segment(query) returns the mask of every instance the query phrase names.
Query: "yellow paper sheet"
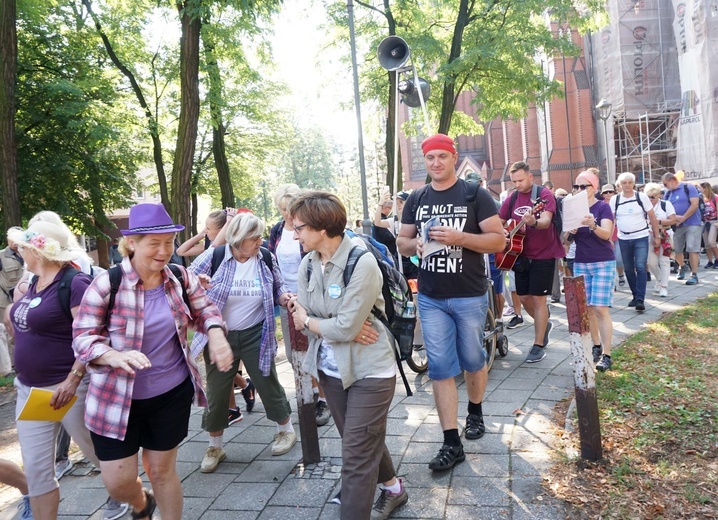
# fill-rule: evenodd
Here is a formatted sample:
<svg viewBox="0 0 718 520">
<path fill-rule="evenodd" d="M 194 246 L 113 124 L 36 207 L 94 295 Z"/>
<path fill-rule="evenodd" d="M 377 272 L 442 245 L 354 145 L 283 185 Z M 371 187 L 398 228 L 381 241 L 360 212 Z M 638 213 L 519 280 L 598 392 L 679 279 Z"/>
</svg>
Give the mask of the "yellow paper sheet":
<svg viewBox="0 0 718 520">
<path fill-rule="evenodd" d="M 49 390 L 32 387 L 28 398 L 17 419 L 18 420 L 27 420 L 50 421 L 59 422 L 64 416 L 77 399 L 77 396 L 73 396 L 69 403 L 57 410 L 50 406 L 50 401 L 54 392 Z"/>
</svg>

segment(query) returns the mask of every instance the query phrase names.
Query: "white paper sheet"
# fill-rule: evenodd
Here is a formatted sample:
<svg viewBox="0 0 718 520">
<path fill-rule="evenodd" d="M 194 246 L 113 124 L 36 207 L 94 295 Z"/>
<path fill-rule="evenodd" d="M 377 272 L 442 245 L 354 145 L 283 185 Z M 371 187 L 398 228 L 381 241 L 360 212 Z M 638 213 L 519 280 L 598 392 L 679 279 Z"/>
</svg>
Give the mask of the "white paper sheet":
<svg viewBox="0 0 718 520">
<path fill-rule="evenodd" d="M 586 191 L 582 190 L 581 192 L 575 195 L 569 195 L 563 199 L 562 223 L 563 225 L 562 229 L 565 232 L 582 227 L 588 227 L 580 223 L 590 212 L 588 202 L 588 196 Z"/>
</svg>

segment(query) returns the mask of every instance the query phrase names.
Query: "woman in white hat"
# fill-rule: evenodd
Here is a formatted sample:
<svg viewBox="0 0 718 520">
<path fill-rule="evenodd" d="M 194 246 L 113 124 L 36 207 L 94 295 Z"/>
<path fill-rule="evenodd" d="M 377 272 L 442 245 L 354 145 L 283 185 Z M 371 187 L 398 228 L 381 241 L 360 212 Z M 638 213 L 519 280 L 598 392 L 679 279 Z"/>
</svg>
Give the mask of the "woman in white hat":
<svg viewBox="0 0 718 520">
<path fill-rule="evenodd" d="M 161 204 L 139 204 L 130 209 L 128 228 L 119 249 L 125 258 L 118 267 L 121 276 L 114 288 L 112 270 L 97 276 L 87 290 L 75 322 L 74 348 L 79 361 L 86 364 L 91 377 L 87 401 L 86 421 L 99 459 L 104 484 L 114 499 L 132 504 L 134 519 L 149 519 L 158 506 L 164 520 L 181 520 L 184 495 L 176 469 L 177 447 L 187 434 L 192 401 L 207 406 L 199 372 L 187 343 L 187 330 L 190 325 L 209 337 L 209 358 L 222 372 L 231 369 L 232 355 L 225 337 L 224 324 L 220 312 L 207 298 L 198 278 L 179 266 L 167 267 L 174 250 L 175 233 L 185 228 L 174 224 Z M 142 448 L 143 466 L 154 491 L 143 489 L 138 467 L 138 452 Z"/>
<path fill-rule="evenodd" d="M 84 293 L 91 280 L 88 276 L 76 270 L 69 264 L 86 253 L 73 243 L 71 233 L 60 226 L 47 222 L 37 221 L 26 230 L 16 229 L 9 231 L 8 238 L 16 243 L 28 270 L 36 275 L 22 295 L 13 305 L 9 314 L 15 340 L 14 362 L 17 374 L 15 381 L 17 392 L 16 412 L 18 416 L 28 399 L 32 386 L 53 391 L 50 403 L 55 409 L 65 406 L 78 397 L 61 422 L 85 455 L 93 464 L 99 465 L 88 430 L 84 422 L 84 404 L 88 386 L 83 362 L 75 359 L 72 347 L 72 318 L 76 313 Z M 31 507 L 36 519 L 56 519 L 60 497 L 59 486 L 55 476 L 55 442 L 60 422 L 17 420 L 17 429 L 28 485 Z M 61 301 L 61 294 L 68 294 L 67 310 Z M 63 285 L 69 286 L 69 295 L 66 289 L 59 289 Z"/>
</svg>

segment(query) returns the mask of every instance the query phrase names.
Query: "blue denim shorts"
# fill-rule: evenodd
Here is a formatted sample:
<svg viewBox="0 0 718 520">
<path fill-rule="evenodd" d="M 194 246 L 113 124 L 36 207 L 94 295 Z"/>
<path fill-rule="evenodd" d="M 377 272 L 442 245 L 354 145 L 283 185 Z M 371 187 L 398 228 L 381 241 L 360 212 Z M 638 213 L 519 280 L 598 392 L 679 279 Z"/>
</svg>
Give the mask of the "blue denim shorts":
<svg viewBox="0 0 718 520">
<path fill-rule="evenodd" d="M 482 370 L 486 363 L 483 345 L 483 334 L 488 304 L 488 293 L 478 297 L 448 298 L 435 299 L 419 293 L 417 300 L 429 367 L 429 378 L 439 380 L 452 378 L 464 371 L 474 372 Z"/>
</svg>

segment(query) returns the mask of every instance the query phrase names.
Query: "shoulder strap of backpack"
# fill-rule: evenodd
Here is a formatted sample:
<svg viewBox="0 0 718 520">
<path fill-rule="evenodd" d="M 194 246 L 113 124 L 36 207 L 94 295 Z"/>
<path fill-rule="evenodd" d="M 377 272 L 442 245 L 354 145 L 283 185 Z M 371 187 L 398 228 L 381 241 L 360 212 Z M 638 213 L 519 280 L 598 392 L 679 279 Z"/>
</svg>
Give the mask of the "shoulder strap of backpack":
<svg viewBox="0 0 718 520">
<path fill-rule="evenodd" d="M 690 199 L 689 189 L 687 184 L 684 183 L 683 186 L 684 191 L 687 198 L 688 199 Z"/>
<path fill-rule="evenodd" d="M 416 220 L 416 211 L 417 211 L 422 199 L 425 195 L 429 185 L 426 184 L 415 190 L 413 200 L 414 201 L 411 208 L 412 215 Z"/>
<path fill-rule="evenodd" d="M 642 201 L 640 195 L 641 192 L 635 192 L 636 194 L 636 200 L 639 206 L 640 206 L 644 213 L 644 217 L 647 218 L 647 212 L 645 209 Z"/>
<path fill-rule="evenodd" d="M 514 189 L 510 196 L 510 208 L 509 217 L 512 218 L 515 206 L 518 196 L 518 190 Z"/>
<path fill-rule="evenodd" d="M 660 200 L 660 205 L 663 211 L 666 212 L 666 201 L 664 200 Z"/>
<path fill-rule="evenodd" d="M 343 277 L 344 287 L 348 286 L 350 280 L 355 268 L 356 264 L 361 256 L 366 253 L 370 253 L 367 249 L 361 248 L 358 246 L 353 246 L 348 256 L 347 263 L 344 270 Z"/>
<path fill-rule="evenodd" d="M 58 291 L 58 297 L 61 308 L 63 312 L 70 321 L 73 321 L 70 305 L 71 295 L 71 284 L 74 277 L 81 272 L 74 267 L 70 266 L 69 268 L 65 269 L 60 280 Z"/>
<path fill-rule="evenodd" d="M 121 268 L 121 264 L 116 264 L 109 268 L 108 271 L 110 282 L 110 291 L 108 303 L 106 313 L 106 323 L 109 319 L 109 315 L 114 307 L 116 295 L 119 289 L 123 274 Z"/>
<path fill-rule="evenodd" d="M 532 186 L 532 200 L 534 201 L 539 198 L 542 187 L 534 183 Z"/>
<path fill-rule="evenodd" d="M 177 265 L 173 264 L 168 264 L 168 266 L 174 275 L 180 283 L 182 288 L 182 293 L 183 299 L 188 309 L 191 310 L 189 298 L 187 291 L 183 273 L 181 268 Z"/>
<path fill-rule="evenodd" d="M 268 249 L 262 246 L 260 246 L 260 250 L 264 262 L 272 273 L 273 270 L 273 263 L 271 253 Z"/>
<path fill-rule="evenodd" d="M 216 272 L 221 264 L 224 258 L 227 245 L 223 245 L 215 248 L 213 251 L 212 261 L 210 273 L 210 277 L 214 276 Z"/>
<path fill-rule="evenodd" d="M 467 186 L 466 193 L 466 198 L 467 202 L 471 204 L 475 202 L 478 194 L 479 188 L 480 187 L 478 182 L 465 182 Z"/>
</svg>

